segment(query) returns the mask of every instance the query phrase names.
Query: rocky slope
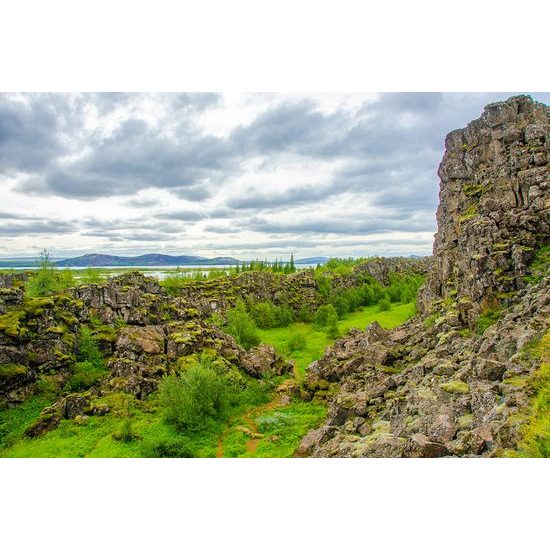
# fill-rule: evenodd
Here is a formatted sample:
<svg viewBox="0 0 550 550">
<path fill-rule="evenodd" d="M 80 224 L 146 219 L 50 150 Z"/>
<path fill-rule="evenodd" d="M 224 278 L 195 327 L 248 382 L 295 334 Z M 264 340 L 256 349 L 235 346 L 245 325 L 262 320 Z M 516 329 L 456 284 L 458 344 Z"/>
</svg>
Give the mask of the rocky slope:
<svg viewBox="0 0 550 550">
<path fill-rule="evenodd" d="M 311 395 L 332 395 L 326 424 L 306 435 L 297 452 L 298 456 L 375 457 L 506 456 L 521 450 L 533 414 L 532 398 L 548 381 L 541 373 L 541 365 L 548 361 L 548 335 L 550 307 L 548 265 L 549 208 L 550 108 L 523 96 L 487 106 L 481 118 L 447 136 L 445 154 L 439 169 L 441 184 L 433 265 L 419 299 L 421 316 L 390 332 L 372 324 L 365 332 L 353 331 L 308 368 L 307 385 Z M 549 434 L 537 434 L 542 445 L 548 445 L 542 440 Z"/>
</svg>

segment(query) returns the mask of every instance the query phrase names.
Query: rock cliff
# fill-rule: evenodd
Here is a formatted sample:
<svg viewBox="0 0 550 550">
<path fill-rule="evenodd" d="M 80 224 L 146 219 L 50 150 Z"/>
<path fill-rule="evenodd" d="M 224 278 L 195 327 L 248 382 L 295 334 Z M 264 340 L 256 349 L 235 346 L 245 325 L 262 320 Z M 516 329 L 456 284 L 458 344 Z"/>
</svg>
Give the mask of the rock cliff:
<svg viewBox="0 0 550 550">
<path fill-rule="evenodd" d="M 487 107 L 479 119 L 447 136 L 445 154 L 438 171 L 441 181 L 433 264 L 418 300 L 421 316 L 390 332 L 372 324 L 365 332 L 355 331 L 341 340 L 308 368 L 307 385 L 312 396 L 332 396 L 326 423 L 305 437 L 297 452 L 298 456 L 382 457 L 505 456 L 522 451 L 533 413 L 532 397 L 550 382 L 542 367 L 548 360 L 548 335 L 550 307 L 548 267 L 549 208 L 550 108 L 522 95 Z"/>
<path fill-rule="evenodd" d="M 434 244 L 434 264 L 420 299 L 422 311 L 427 312 L 436 301 L 450 298 L 461 305 L 459 311 L 460 317 L 472 327 L 481 311 L 511 297 L 513 292 L 523 287 L 527 267 L 550 233 L 550 205 L 548 167 L 550 151 L 550 108 L 525 96 L 517 96 L 503 102 L 488 105 L 480 118 L 468 124 L 466 128 L 451 132 L 445 140 L 446 150 L 438 172 L 441 181 L 439 206 L 437 211 L 438 229 Z"/>
</svg>

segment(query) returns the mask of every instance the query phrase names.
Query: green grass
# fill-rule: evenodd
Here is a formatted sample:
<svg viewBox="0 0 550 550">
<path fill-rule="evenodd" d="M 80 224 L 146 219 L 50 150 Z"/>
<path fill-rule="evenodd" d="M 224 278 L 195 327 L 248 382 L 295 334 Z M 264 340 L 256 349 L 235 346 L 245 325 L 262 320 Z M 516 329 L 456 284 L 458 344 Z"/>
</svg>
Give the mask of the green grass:
<svg viewBox="0 0 550 550">
<path fill-rule="evenodd" d="M 267 411 L 254 419 L 260 433 L 265 436 L 260 440 L 255 451 L 250 453 L 244 453 L 243 457 L 267 457 L 288 458 L 293 456 L 294 452 L 300 441 L 310 429 L 318 427 L 325 418 L 327 410 L 324 404 L 312 402 L 296 402 L 287 406 Z"/>
<path fill-rule="evenodd" d="M 19 406 L 12 408 L 0 411 L 0 456 L 2 456 L 2 450 L 8 447 L 22 436 L 25 430 L 39 415 L 42 409 L 51 404 L 51 400 L 44 396 L 38 395 L 30 398 Z"/>
<path fill-rule="evenodd" d="M 334 340 L 327 337 L 326 332 L 321 329 L 316 329 L 312 323 L 294 323 L 286 327 L 258 330 L 262 342 L 271 344 L 286 357 L 294 361 L 296 365 L 296 376 L 299 378 L 303 377 L 307 366 L 322 355 L 326 347 L 333 344 Z M 377 321 L 383 328 L 393 328 L 402 324 L 415 314 L 415 307 L 413 303 L 392 305 L 391 310 L 380 312 L 377 305 L 368 306 L 346 316 L 338 322 L 338 329 L 342 335 L 352 328 L 365 329 L 372 321 Z M 288 351 L 288 342 L 296 332 L 302 333 L 306 340 L 306 347 L 302 350 Z"/>
</svg>

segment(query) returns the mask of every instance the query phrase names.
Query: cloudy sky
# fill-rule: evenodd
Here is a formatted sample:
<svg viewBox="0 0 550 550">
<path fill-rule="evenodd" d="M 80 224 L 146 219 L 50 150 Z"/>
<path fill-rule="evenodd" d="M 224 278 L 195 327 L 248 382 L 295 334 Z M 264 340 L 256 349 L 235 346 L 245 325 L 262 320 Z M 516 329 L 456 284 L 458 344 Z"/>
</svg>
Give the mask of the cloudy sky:
<svg viewBox="0 0 550 550">
<path fill-rule="evenodd" d="M 0 94 L 0 256 L 27 256 L 46 246 L 58 257 L 98 252 L 132 255 L 153 252 L 203 255 L 209 257 L 228 254 L 238 258 L 317 255 L 346 256 L 431 254 L 438 190 L 437 166 L 441 159 L 445 134 L 479 116 L 487 103 L 509 97 L 506 93 L 474 94 L 425 93 L 416 94 Z M 550 103 L 550 93 L 534 94 L 533 98 Z"/>
</svg>

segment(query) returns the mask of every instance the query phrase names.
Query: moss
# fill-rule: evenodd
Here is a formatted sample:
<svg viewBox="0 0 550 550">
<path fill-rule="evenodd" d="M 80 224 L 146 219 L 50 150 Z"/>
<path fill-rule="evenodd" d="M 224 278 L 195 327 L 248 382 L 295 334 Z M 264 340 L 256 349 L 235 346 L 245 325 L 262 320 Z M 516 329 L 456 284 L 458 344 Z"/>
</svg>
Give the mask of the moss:
<svg viewBox="0 0 550 550">
<path fill-rule="evenodd" d="M 511 386 L 519 388 L 524 387 L 527 383 L 528 379 L 526 377 L 522 377 L 516 376 L 517 377 L 512 377 L 504 379 L 503 383 Z"/>
<path fill-rule="evenodd" d="M 46 332 L 48 333 L 61 335 L 65 333 L 67 329 L 64 327 L 60 325 L 55 325 L 50 327 L 49 327 Z"/>
<path fill-rule="evenodd" d="M 462 381 L 458 380 L 454 380 L 447 383 L 440 384 L 440 388 L 446 392 L 450 393 L 467 394 L 470 392 L 470 388 L 468 384 Z"/>
<path fill-rule="evenodd" d="M 78 319 L 71 313 L 66 311 L 63 311 L 58 314 L 60 320 L 67 325 L 67 326 L 72 327 L 78 323 Z"/>
<path fill-rule="evenodd" d="M 43 314 L 45 309 L 49 309 L 54 307 L 54 299 L 47 297 L 27 297 L 24 302 L 23 306 L 25 311 L 25 314 L 30 317 L 37 317 Z"/>
<path fill-rule="evenodd" d="M 532 356 L 541 358 L 540 367 L 529 381 L 529 385 L 535 394 L 530 405 L 528 420 L 522 434 L 522 439 L 517 447 L 521 455 L 532 457 L 550 457 L 550 331 L 547 331 L 539 343 L 533 346 L 531 350 Z"/>
<path fill-rule="evenodd" d="M 438 314 L 436 313 L 435 313 L 428 316 L 424 319 L 424 325 L 427 329 L 428 328 L 434 325 L 437 318 L 438 318 Z"/>
<path fill-rule="evenodd" d="M 479 317 L 477 321 L 477 325 L 476 330 L 477 334 L 481 335 L 491 326 L 495 324 L 499 319 L 503 311 L 499 308 L 489 308 L 482 313 Z"/>
<path fill-rule="evenodd" d="M 510 248 L 511 244 L 509 241 L 501 241 L 503 242 L 498 242 L 493 244 L 493 249 L 496 250 L 506 250 Z"/>
<path fill-rule="evenodd" d="M 466 184 L 462 186 L 462 190 L 465 194 L 466 196 L 471 197 L 481 197 L 483 194 L 485 190 L 484 186 L 481 184 Z"/>
<path fill-rule="evenodd" d="M 464 222 L 473 218 L 476 216 L 478 212 L 478 208 L 476 204 L 471 204 L 464 212 L 459 218 L 459 222 Z"/>
<path fill-rule="evenodd" d="M 29 370 L 27 366 L 18 364 L 10 363 L 5 364 L 0 364 L 0 378 L 7 379 L 13 378 L 19 376 L 23 376 L 27 374 Z"/>
<path fill-rule="evenodd" d="M 457 422 L 460 429 L 469 429 L 473 424 L 473 415 L 471 414 L 466 414 L 459 417 Z"/>
<path fill-rule="evenodd" d="M 27 328 L 22 327 L 20 323 L 24 316 L 24 311 L 16 309 L 10 312 L 0 316 L 0 331 L 12 338 L 18 339 L 22 339 L 27 333 Z"/>
<path fill-rule="evenodd" d="M 524 281 L 528 283 L 535 283 L 540 281 L 546 273 L 550 264 L 550 245 L 546 245 L 538 249 L 533 260 L 528 268 L 528 275 L 524 276 Z"/>
</svg>

